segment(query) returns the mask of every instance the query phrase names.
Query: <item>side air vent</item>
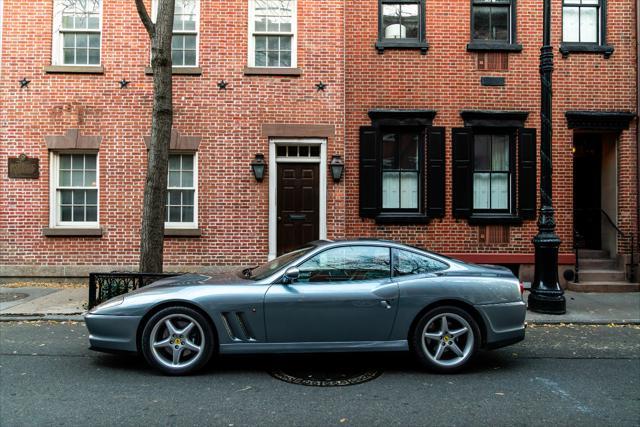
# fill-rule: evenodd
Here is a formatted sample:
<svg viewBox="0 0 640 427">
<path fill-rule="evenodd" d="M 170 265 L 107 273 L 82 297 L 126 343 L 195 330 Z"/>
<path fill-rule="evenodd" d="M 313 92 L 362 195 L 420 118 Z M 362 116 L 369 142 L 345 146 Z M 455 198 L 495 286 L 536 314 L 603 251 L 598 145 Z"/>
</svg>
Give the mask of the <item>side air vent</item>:
<svg viewBox="0 0 640 427">
<path fill-rule="evenodd" d="M 247 321 L 244 312 L 222 312 L 222 321 L 229 336 L 232 340 L 237 342 L 246 341 L 251 342 L 256 341 L 253 333 Z"/>
</svg>

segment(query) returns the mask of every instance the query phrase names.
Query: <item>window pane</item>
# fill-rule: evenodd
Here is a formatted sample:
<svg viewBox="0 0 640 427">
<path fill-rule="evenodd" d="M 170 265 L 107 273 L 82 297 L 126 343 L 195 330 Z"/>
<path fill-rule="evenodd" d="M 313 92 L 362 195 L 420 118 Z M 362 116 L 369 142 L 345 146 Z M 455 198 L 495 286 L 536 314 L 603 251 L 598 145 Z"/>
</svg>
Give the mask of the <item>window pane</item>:
<svg viewBox="0 0 640 427">
<path fill-rule="evenodd" d="M 592 7 L 581 7 L 580 10 L 580 42 L 598 42 L 597 29 L 597 9 Z"/>
<path fill-rule="evenodd" d="M 291 37 L 289 36 L 283 36 L 278 38 L 280 38 L 280 50 L 286 51 L 290 51 L 291 49 Z"/>
<path fill-rule="evenodd" d="M 445 269 L 448 267 L 446 264 L 431 258 L 407 251 L 394 249 L 395 260 L 394 273 L 395 276 L 400 276 L 422 274 L 428 273 Z"/>
<path fill-rule="evenodd" d="M 182 49 L 184 45 L 184 36 L 178 35 L 174 35 L 172 39 L 172 50 L 178 49 Z"/>
<path fill-rule="evenodd" d="M 174 171 L 170 171 L 169 173 L 168 186 L 171 187 L 180 187 L 180 172 Z"/>
<path fill-rule="evenodd" d="M 71 185 L 75 187 L 82 187 L 84 184 L 84 176 L 83 172 L 74 170 L 72 173 L 72 180 Z"/>
<path fill-rule="evenodd" d="M 492 139 L 492 171 L 509 171 L 509 143 L 507 135 L 494 135 Z"/>
<path fill-rule="evenodd" d="M 95 187 L 97 184 L 96 175 L 96 171 L 88 171 L 86 172 L 85 173 L 85 177 L 84 186 L 89 187 Z"/>
<path fill-rule="evenodd" d="M 94 222 L 97 221 L 97 207 L 95 206 L 88 206 L 86 209 L 86 221 Z"/>
<path fill-rule="evenodd" d="M 257 31 L 261 32 L 266 31 L 266 17 L 262 16 L 258 17 L 256 17 L 255 22 L 255 31 Z"/>
<path fill-rule="evenodd" d="M 384 37 L 389 39 L 406 38 L 406 28 L 400 25 L 400 4 L 384 4 L 383 6 L 382 14 Z"/>
<path fill-rule="evenodd" d="M 418 170 L 418 144 L 419 134 L 400 134 L 399 143 L 399 169 Z"/>
<path fill-rule="evenodd" d="M 62 186 L 70 186 L 71 184 L 71 172 L 69 171 L 60 171 L 59 176 L 59 185 Z"/>
<path fill-rule="evenodd" d="M 473 35 L 473 39 L 482 40 L 490 40 L 490 8 L 483 6 L 474 6 L 473 9 L 473 16 L 474 22 Z"/>
<path fill-rule="evenodd" d="M 579 16 L 577 7 L 564 7 L 563 10 L 563 41 L 568 42 L 579 42 Z"/>
<path fill-rule="evenodd" d="M 267 37 L 267 50 L 275 51 L 279 50 L 279 37 Z"/>
<path fill-rule="evenodd" d="M 290 67 L 291 65 L 291 55 L 290 51 L 281 51 L 280 56 L 280 66 L 283 67 Z"/>
<path fill-rule="evenodd" d="M 83 222 L 85 221 L 84 210 L 84 206 L 78 206 L 74 205 L 73 208 L 73 219 L 71 219 L 75 222 Z"/>
<path fill-rule="evenodd" d="M 169 222 L 180 222 L 181 220 L 181 208 L 178 206 L 170 206 L 169 209 Z"/>
<path fill-rule="evenodd" d="M 397 135 L 394 133 L 387 133 L 382 135 L 382 169 L 397 169 L 396 152 L 396 139 Z"/>
<path fill-rule="evenodd" d="M 170 205 L 180 205 L 181 203 L 181 192 L 177 190 L 169 190 L 167 196 L 167 204 Z"/>
<path fill-rule="evenodd" d="M 419 23 L 418 19 L 419 13 L 419 8 L 417 4 L 403 4 L 401 8 L 401 25 L 404 26 L 406 34 L 406 38 L 411 38 L 418 39 L 418 33 Z"/>
<path fill-rule="evenodd" d="M 182 172 L 182 187 L 193 187 L 193 172 L 191 171 L 185 171 L 187 172 Z"/>
<path fill-rule="evenodd" d="M 195 50 L 196 48 L 196 36 L 184 36 L 184 43 L 185 49 Z"/>
<path fill-rule="evenodd" d="M 491 10 L 491 32 L 492 30 L 491 39 L 494 40 L 509 41 L 509 35 L 508 31 L 509 27 L 509 9 L 506 7 L 492 7 Z"/>
<path fill-rule="evenodd" d="M 400 207 L 400 193 L 399 195 L 400 187 L 400 177 L 398 172 L 383 172 L 382 177 L 382 205 L 383 209 L 396 209 Z"/>
<path fill-rule="evenodd" d="M 275 67 L 279 66 L 278 52 L 267 52 L 267 65 L 270 66 L 275 66 Z"/>
<path fill-rule="evenodd" d="M 85 191 L 83 190 L 73 190 L 73 204 L 76 205 L 84 205 L 85 203 Z"/>
<path fill-rule="evenodd" d="M 474 170 L 479 171 L 486 171 L 490 170 L 490 162 L 491 144 L 490 146 L 491 137 L 488 135 L 476 135 L 474 138 Z"/>
<path fill-rule="evenodd" d="M 84 168 L 84 155 L 73 155 L 72 158 L 72 168 L 75 170 L 83 170 Z"/>
<path fill-rule="evenodd" d="M 72 221 L 72 207 L 70 206 L 61 206 L 60 210 L 61 214 L 61 221 Z"/>
<path fill-rule="evenodd" d="M 297 154 L 298 146 L 288 146 L 287 149 L 287 155 L 290 157 L 297 157 Z"/>
<path fill-rule="evenodd" d="M 72 191 L 70 190 L 62 190 L 59 192 L 60 196 L 60 203 L 63 205 L 68 205 L 72 204 Z"/>
<path fill-rule="evenodd" d="M 63 169 L 71 169 L 71 155 L 60 155 L 60 168 Z"/>
<path fill-rule="evenodd" d="M 88 53 L 86 49 L 77 49 L 76 52 L 76 63 L 79 64 L 87 64 L 88 62 Z"/>
<path fill-rule="evenodd" d="M 195 66 L 196 64 L 196 51 L 194 50 L 186 50 L 188 51 L 184 51 L 184 61 L 182 65 L 187 66 Z"/>
<path fill-rule="evenodd" d="M 74 53 L 75 55 L 75 50 L 71 48 L 66 48 L 64 49 L 63 50 L 63 60 L 64 64 L 74 64 L 75 62 L 75 58 Z"/>
<path fill-rule="evenodd" d="M 97 190 L 86 190 L 85 193 L 86 200 L 86 204 L 91 205 L 96 205 L 97 203 Z"/>
<path fill-rule="evenodd" d="M 183 155 L 182 158 L 182 170 L 192 170 L 194 169 L 193 164 L 193 156 L 191 155 Z"/>
<path fill-rule="evenodd" d="M 490 177 L 490 173 L 474 173 L 473 194 L 473 209 L 489 209 L 489 199 Z"/>
<path fill-rule="evenodd" d="M 193 207 L 189 206 L 184 206 L 182 210 L 182 222 L 193 222 L 193 216 L 194 210 L 193 212 Z"/>
<path fill-rule="evenodd" d="M 194 205 L 194 191 L 192 190 L 184 190 L 186 191 L 182 191 L 182 204 L 190 206 Z"/>
<path fill-rule="evenodd" d="M 74 33 L 68 34 L 70 33 L 67 33 L 63 35 L 63 47 L 68 48 L 76 47 L 75 46 L 75 35 Z"/>
<path fill-rule="evenodd" d="M 405 209 L 416 209 L 418 206 L 418 172 L 401 172 L 401 199 L 400 208 Z"/>
<path fill-rule="evenodd" d="M 311 147 L 310 148 L 310 155 L 313 157 L 319 157 L 320 155 L 320 146 L 313 146 Z"/>
<path fill-rule="evenodd" d="M 491 179 L 491 209 L 508 209 L 508 191 L 509 187 L 508 180 L 508 174 L 497 174 L 493 173 Z"/>
<path fill-rule="evenodd" d="M 180 50 L 172 50 L 172 64 L 175 66 L 180 66 L 184 65 L 184 54 L 183 56 L 184 51 Z"/>
<path fill-rule="evenodd" d="M 277 146 L 276 150 L 276 154 L 278 157 L 282 157 L 286 156 L 286 146 Z"/>
<path fill-rule="evenodd" d="M 88 19 L 88 28 L 91 29 L 99 29 L 99 19 L 98 15 L 90 15 Z"/>
<path fill-rule="evenodd" d="M 176 171 L 176 170 L 180 170 L 181 160 L 180 156 L 178 155 L 170 155 L 169 158 L 169 170 Z"/>
<path fill-rule="evenodd" d="M 266 49 L 267 41 L 267 37 L 265 36 L 256 36 L 255 39 L 255 49 L 258 51 L 265 51 Z"/>
<path fill-rule="evenodd" d="M 258 66 L 266 66 L 266 52 L 256 51 L 255 54 L 255 65 Z"/>
<path fill-rule="evenodd" d="M 303 282 L 327 282 L 369 280 L 389 278 L 390 272 L 389 248 L 357 246 L 348 246 L 328 250 L 317 255 L 304 263 L 299 267 L 300 273 L 298 281 Z"/>
<path fill-rule="evenodd" d="M 85 169 L 88 170 L 95 170 L 96 168 L 96 155 L 85 155 Z"/>
<path fill-rule="evenodd" d="M 91 34 L 87 37 L 89 37 L 89 47 L 94 48 L 99 48 L 100 46 L 100 35 L 98 34 Z"/>
</svg>

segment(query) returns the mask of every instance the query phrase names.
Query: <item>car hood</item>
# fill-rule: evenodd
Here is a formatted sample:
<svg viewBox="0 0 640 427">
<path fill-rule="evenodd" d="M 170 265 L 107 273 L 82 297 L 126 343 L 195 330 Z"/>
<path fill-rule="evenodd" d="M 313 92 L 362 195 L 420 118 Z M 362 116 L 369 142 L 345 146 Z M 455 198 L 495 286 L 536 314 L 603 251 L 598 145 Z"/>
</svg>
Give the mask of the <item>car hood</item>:
<svg viewBox="0 0 640 427">
<path fill-rule="evenodd" d="M 163 287 L 188 286 L 203 285 L 236 285 L 253 283 L 253 281 L 239 277 L 238 273 L 232 272 L 224 272 L 211 275 L 199 274 L 185 274 L 164 278 L 146 286 L 142 289 L 158 288 Z"/>
</svg>

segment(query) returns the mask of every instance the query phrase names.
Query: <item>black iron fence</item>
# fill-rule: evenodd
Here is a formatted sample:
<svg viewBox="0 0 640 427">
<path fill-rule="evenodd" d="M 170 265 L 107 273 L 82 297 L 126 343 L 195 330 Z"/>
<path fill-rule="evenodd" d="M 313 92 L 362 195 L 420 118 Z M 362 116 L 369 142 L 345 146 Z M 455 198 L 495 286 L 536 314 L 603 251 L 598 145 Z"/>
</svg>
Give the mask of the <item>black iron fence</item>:
<svg viewBox="0 0 640 427">
<path fill-rule="evenodd" d="M 90 273 L 89 278 L 89 288 L 88 309 L 89 309 L 109 299 L 119 295 L 125 294 L 139 288 L 147 285 L 163 278 L 175 276 L 181 273 L 146 273 L 124 272 L 113 272 L 109 273 Z"/>
</svg>

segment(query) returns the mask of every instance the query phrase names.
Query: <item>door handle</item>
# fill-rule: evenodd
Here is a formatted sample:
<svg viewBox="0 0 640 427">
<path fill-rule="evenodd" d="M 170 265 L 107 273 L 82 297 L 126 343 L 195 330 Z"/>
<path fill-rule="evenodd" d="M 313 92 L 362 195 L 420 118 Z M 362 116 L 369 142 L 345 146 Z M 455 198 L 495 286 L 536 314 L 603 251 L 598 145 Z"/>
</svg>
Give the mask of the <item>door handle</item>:
<svg viewBox="0 0 640 427">
<path fill-rule="evenodd" d="M 380 300 L 380 305 L 387 309 L 391 309 L 391 306 L 388 301 L 384 300 L 382 300 L 381 302 Z"/>
</svg>

